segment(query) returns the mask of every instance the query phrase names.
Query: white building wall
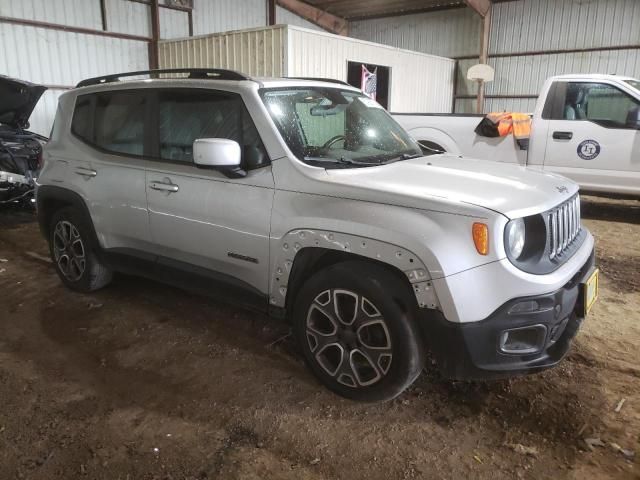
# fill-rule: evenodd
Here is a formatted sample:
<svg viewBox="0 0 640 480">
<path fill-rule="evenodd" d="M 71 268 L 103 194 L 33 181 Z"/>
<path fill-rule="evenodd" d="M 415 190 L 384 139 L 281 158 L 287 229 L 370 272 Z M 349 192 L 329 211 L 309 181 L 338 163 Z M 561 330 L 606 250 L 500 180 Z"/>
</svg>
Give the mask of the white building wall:
<svg viewBox="0 0 640 480">
<path fill-rule="evenodd" d="M 496 81 L 487 85 L 486 111 L 507 110 L 531 112 L 544 80 L 549 76 L 571 73 L 615 73 L 640 77 L 640 0 L 518 0 L 493 4 L 492 35 L 490 40 L 489 63 L 496 69 Z M 352 36 L 409 49 L 452 57 L 463 57 L 459 62 L 456 92 L 458 96 L 476 96 L 476 85 L 466 80 L 466 74 L 469 67 L 478 62 L 480 30 L 480 19 L 469 9 L 453 9 L 420 14 L 353 22 L 350 31 Z M 456 101 L 456 112 L 474 112 L 476 100 L 463 98 Z M 562 52 L 562 50 L 597 49 L 590 52 Z M 502 98 L 510 95 L 517 98 Z"/>
<path fill-rule="evenodd" d="M 137 2 L 133 2 L 125 0 L 106 0 L 107 24 L 109 31 L 134 35 L 138 35 L 151 37 L 151 29 L 150 6 Z"/>
<path fill-rule="evenodd" d="M 194 35 L 203 35 L 207 34 L 227 31 L 260 27 L 267 25 L 267 2 L 264 0 L 194 0 L 193 18 L 194 26 Z"/>
<path fill-rule="evenodd" d="M 160 8 L 159 10 L 160 38 L 162 39 L 181 38 L 189 35 L 189 21 L 187 12 L 172 9 Z"/>
<path fill-rule="evenodd" d="M 324 29 L 311 22 L 280 6 L 276 6 L 276 24 L 286 24 L 310 29 L 320 31 L 325 31 Z"/>
</svg>

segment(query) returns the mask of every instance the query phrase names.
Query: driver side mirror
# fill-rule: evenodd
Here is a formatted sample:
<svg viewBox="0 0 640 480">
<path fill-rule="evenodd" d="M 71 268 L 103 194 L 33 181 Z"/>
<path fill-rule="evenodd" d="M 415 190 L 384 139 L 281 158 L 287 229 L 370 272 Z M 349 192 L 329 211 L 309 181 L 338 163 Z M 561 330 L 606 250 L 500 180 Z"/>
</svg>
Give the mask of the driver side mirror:
<svg viewBox="0 0 640 480">
<path fill-rule="evenodd" d="M 201 139 L 196 139 L 193 144 L 193 154 L 194 162 L 198 168 L 213 169 L 219 171 L 228 177 L 233 178 L 237 178 L 246 176 L 246 172 L 241 167 L 241 149 L 239 143 L 233 140 L 218 138 L 205 138 Z"/>
<path fill-rule="evenodd" d="M 632 108 L 629 112 L 627 116 L 626 122 L 626 126 L 629 128 L 640 130 L 640 106 Z"/>
</svg>

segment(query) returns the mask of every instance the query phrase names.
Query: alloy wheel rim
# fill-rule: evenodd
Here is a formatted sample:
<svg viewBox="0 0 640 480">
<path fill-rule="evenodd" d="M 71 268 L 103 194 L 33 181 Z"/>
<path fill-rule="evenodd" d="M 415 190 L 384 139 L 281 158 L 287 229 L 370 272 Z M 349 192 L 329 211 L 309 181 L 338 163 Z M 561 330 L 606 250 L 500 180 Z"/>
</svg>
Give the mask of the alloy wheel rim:
<svg viewBox="0 0 640 480">
<path fill-rule="evenodd" d="M 81 278 L 85 270 L 86 265 L 85 250 L 83 243 L 78 230 L 74 225 L 67 221 L 63 220 L 58 222 L 55 227 L 53 237 L 53 246 L 55 262 L 62 273 L 69 281 L 75 282 Z"/>
<path fill-rule="evenodd" d="M 345 386 L 359 388 L 372 385 L 380 381 L 389 371 L 393 357 L 391 337 L 385 320 L 377 307 L 365 297 L 353 291 L 342 289 L 328 289 L 317 295 L 308 309 L 306 320 L 306 337 L 309 348 L 319 366 L 329 375 Z"/>
</svg>

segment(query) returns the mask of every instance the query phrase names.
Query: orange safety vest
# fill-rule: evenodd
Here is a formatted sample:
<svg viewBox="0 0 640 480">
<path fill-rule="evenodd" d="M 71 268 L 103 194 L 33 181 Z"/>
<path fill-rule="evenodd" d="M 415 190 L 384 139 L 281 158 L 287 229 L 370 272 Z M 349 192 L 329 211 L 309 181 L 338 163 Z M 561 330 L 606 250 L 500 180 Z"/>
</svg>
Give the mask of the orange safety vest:
<svg viewBox="0 0 640 480">
<path fill-rule="evenodd" d="M 476 130 L 479 135 L 493 137 L 497 136 L 502 137 L 512 134 L 517 142 L 522 148 L 526 148 L 531 134 L 531 127 L 532 121 L 530 116 L 524 113 L 504 112 L 496 112 L 487 114 Z"/>
</svg>

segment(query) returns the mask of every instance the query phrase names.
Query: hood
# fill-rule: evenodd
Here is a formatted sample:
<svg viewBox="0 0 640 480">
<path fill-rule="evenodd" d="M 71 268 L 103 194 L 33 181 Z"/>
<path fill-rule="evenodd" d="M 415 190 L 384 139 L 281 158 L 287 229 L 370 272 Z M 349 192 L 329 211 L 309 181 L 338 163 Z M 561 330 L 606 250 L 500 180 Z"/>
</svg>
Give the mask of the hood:
<svg viewBox="0 0 640 480">
<path fill-rule="evenodd" d="M 28 125 L 28 120 L 42 94 L 46 89 L 46 87 L 15 79 L 0 75 L 0 123 L 14 127 L 26 128 Z"/>
<path fill-rule="evenodd" d="M 377 167 L 327 170 L 329 181 L 342 184 L 349 183 L 358 188 L 398 195 L 433 200 L 440 198 L 450 202 L 460 202 L 486 208 L 504 215 L 509 218 L 517 218 L 535 214 L 551 209 L 572 196 L 578 191 L 578 186 L 570 180 L 560 176 L 510 164 L 448 155 L 437 155 L 407 160 Z"/>
</svg>

